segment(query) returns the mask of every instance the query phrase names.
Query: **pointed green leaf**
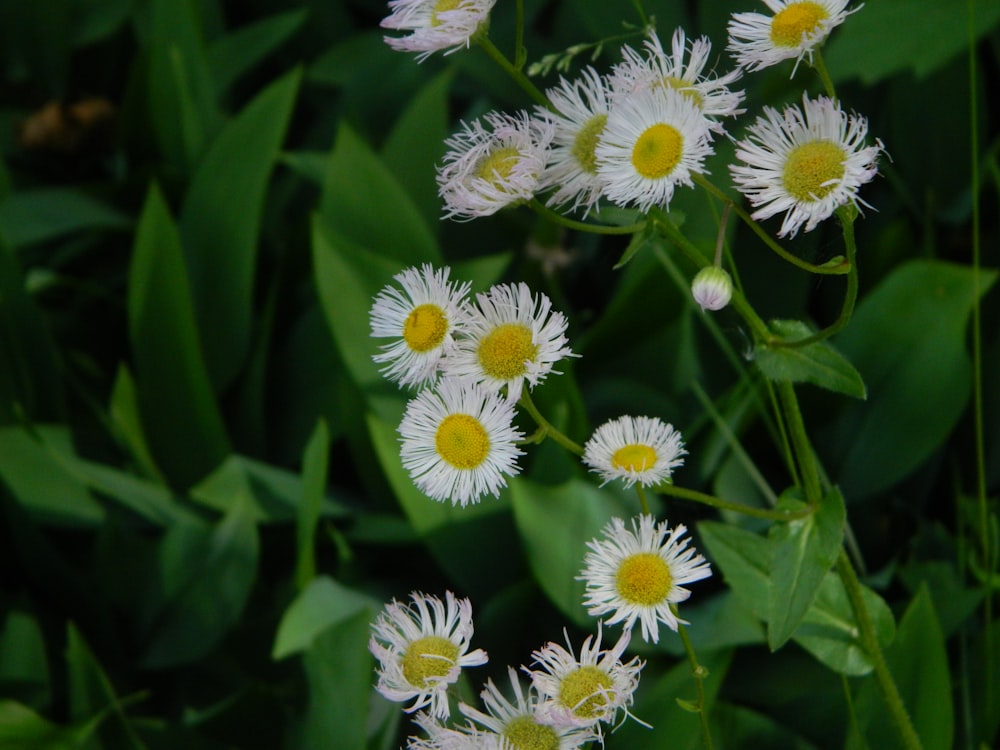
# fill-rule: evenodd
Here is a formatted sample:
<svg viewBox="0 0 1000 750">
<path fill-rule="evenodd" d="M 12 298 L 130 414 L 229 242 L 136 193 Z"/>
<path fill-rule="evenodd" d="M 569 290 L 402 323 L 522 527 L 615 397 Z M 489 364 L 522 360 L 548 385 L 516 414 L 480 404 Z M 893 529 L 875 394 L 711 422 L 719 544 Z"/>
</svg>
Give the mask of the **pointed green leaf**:
<svg viewBox="0 0 1000 750">
<path fill-rule="evenodd" d="M 754 358 L 758 366 L 768 379 L 777 382 L 807 382 L 832 391 L 846 394 L 862 400 L 866 398 L 866 389 L 861 376 L 846 358 L 824 341 L 799 347 L 770 346 L 759 345 Z M 804 322 L 793 320 L 776 320 L 771 322 L 771 327 L 775 334 L 788 341 L 803 339 L 812 334 L 812 330 Z"/>
<path fill-rule="evenodd" d="M 302 481 L 302 496 L 297 517 L 297 548 L 296 583 L 301 591 L 316 575 L 315 545 L 316 528 L 320 517 L 326 487 L 330 440 L 325 421 L 320 419 L 307 446 L 303 460 Z"/>
<path fill-rule="evenodd" d="M 106 230 L 125 230 L 132 226 L 132 219 L 104 201 L 79 189 L 60 188 L 19 191 L 12 194 L 0 207 L 0 230 L 11 245 L 17 247 L 42 242 L 73 233 Z"/>
<path fill-rule="evenodd" d="M 272 659 L 279 660 L 311 648 L 316 638 L 329 628 L 346 621 L 361 613 L 366 613 L 370 620 L 381 605 L 376 599 L 344 586 L 326 575 L 313 579 L 289 606 L 282 617 L 272 650 Z"/>
<path fill-rule="evenodd" d="M 290 37 L 300 27 L 307 17 L 307 10 L 299 9 L 273 15 L 239 28 L 214 41 L 208 50 L 208 61 L 213 77 L 217 93 L 221 94 L 227 91 L 238 78 L 255 66 Z"/>
</svg>

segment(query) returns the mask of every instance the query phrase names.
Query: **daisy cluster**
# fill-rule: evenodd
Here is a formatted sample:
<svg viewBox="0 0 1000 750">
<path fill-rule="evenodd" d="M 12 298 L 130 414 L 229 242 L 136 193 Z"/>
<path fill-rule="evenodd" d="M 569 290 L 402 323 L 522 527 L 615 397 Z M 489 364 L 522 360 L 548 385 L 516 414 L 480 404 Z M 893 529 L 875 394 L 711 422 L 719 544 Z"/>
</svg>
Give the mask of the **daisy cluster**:
<svg viewBox="0 0 1000 750">
<path fill-rule="evenodd" d="M 714 150 L 715 137 L 727 137 L 726 123 L 744 113 L 744 91 L 734 88 L 744 74 L 789 60 L 813 62 L 814 52 L 851 12 L 847 0 L 762 0 L 770 13 L 735 12 L 728 23 L 728 49 L 736 66 L 717 73 L 710 40 L 704 36 L 692 39 L 679 27 L 666 46 L 652 28 L 639 50 L 624 44 L 620 50 L 621 60 L 604 75 L 588 65 L 573 79 L 562 78 L 544 94 L 549 105 L 511 114 L 492 111 L 468 124 L 445 142 L 448 150 L 436 175 L 446 217 L 464 221 L 537 199 L 561 211 L 587 214 L 603 201 L 644 212 L 668 207 L 676 189 L 707 173 L 705 163 Z M 784 214 L 778 237 L 794 236 L 799 230 L 810 231 L 844 204 L 859 205 L 858 187 L 874 178 L 881 142 L 866 147 L 867 120 L 844 111 L 831 97 L 803 97 L 802 106 L 794 104 L 779 111 L 766 107 L 736 146 L 737 164 L 729 166 L 733 184 L 751 203 L 755 221 Z M 486 33 L 493 0 L 393 0 L 384 27 L 411 32 L 407 37 L 385 37 L 394 48 L 420 51 L 425 56 L 437 50 L 449 52 L 478 40 Z M 712 294 L 709 309 L 721 298 Z"/>
</svg>

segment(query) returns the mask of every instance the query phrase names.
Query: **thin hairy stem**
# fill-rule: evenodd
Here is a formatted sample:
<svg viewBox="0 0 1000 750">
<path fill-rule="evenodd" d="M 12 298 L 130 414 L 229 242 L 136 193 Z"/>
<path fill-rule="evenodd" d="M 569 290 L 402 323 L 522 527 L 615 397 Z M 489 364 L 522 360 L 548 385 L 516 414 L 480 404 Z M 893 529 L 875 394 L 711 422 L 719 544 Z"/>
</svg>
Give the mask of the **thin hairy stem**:
<svg viewBox="0 0 1000 750">
<path fill-rule="evenodd" d="M 715 508 L 737 512 L 752 517 L 783 522 L 801 519 L 813 514 L 818 506 L 811 505 L 795 511 L 759 508 L 729 501 L 697 491 L 666 484 L 656 485 L 656 491 L 662 494 L 704 504 Z"/>
<path fill-rule="evenodd" d="M 640 503 L 642 513 L 646 515 L 652 515 L 646 494 L 646 493 L 643 487 L 640 483 L 635 483 L 635 487 Z"/>
<path fill-rule="evenodd" d="M 684 625 L 679 623 L 677 632 L 681 639 L 694 677 L 697 695 L 696 709 L 699 716 L 705 750 L 713 750 L 714 746 L 709 725 L 704 686 L 704 681 L 708 674 L 708 670 L 699 663 L 697 656 Z M 675 605 L 671 605 L 671 609 L 676 616 L 678 611 Z"/>
<path fill-rule="evenodd" d="M 605 235 L 624 235 L 633 234 L 645 228 L 646 222 L 624 226 L 606 225 L 599 225 L 573 220 L 561 214 L 546 206 L 538 200 L 533 198 L 527 203 L 531 208 L 544 218 L 554 223 L 573 230 Z"/>
<path fill-rule="evenodd" d="M 496 64 L 504 70 L 533 101 L 548 109 L 552 109 L 552 105 L 543 93 L 504 55 L 484 33 L 476 39 L 479 45 Z"/>
<path fill-rule="evenodd" d="M 836 100 L 837 98 L 834 86 L 821 52 L 819 48 L 813 50 L 812 65 L 817 73 L 828 96 L 832 99 Z"/>
<path fill-rule="evenodd" d="M 535 421 L 539 427 L 539 431 L 546 437 L 550 438 L 558 444 L 578 456 L 583 456 L 583 447 L 561 432 L 540 413 L 531 398 L 527 386 L 522 391 L 519 402 Z"/>
</svg>

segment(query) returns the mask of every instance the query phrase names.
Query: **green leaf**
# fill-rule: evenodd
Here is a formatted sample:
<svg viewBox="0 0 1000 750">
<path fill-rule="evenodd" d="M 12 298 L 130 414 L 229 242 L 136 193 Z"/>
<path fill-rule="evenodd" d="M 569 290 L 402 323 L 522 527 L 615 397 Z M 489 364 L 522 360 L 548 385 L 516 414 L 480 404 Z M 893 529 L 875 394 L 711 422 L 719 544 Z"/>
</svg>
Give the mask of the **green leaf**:
<svg viewBox="0 0 1000 750">
<path fill-rule="evenodd" d="M 316 575 L 315 544 L 315 533 L 322 509 L 326 486 L 330 444 L 329 435 L 325 422 L 320 419 L 308 443 L 303 459 L 302 482 L 302 496 L 297 517 L 297 546 L 296 583 L 300 589 L 304 589 Z"/>
<path fill-rule="evenodd" d="M 179 223 L 206 365 L 217 392 L 221 392 L 234 378 L 246 360 L 253 328 L 252 313 L 259 229 L 266 189 L 289 122 L 301 74 L 295 70 L 265 89 L 219 133 L 199 165 L 184 200 Z"/>
<path fill-rule="evenodd" d="M 943 3 L 938 0 L 880 0 L 867 4 L 834 33 L 824 52 L 828 68 L 836 82 L 859 76 L 865 84 L 871 84 L 910 68 L 919 79 L 925 77 L 968 48 L 969 40 L 969 23 L 966 4 Z M 977 3 L 974 35 L 978 39 L 987 35 L 1000 21 L 1000 6 L 995 3 Z M 886 29 L 901 28 L 901 33 L 893 34 L 891 45 L 886 43 Z"/>
<path fill-rule="evenodd" d="M 633 234 L 626 248 L 621 257 L 613 267 L 613 270 L 617 270 L 623 267 L 648 245 L 651 238 L 656 232 L 651 224 L 645 227 L 640 231 Z"/>
<path fill-rule="evenodd" d="M 996 271 L 980 271 L 978 290 L 974 287 L 973 269 L 948 263 L 919 260 L 900 265 L 869 294 L 859 306 L 850 327 L 841 334 L 838 344 L 863 375 L 870 391 L 867 405 L 848 404 L 834 425 L 822 434 L 821 442 L 835 457 L 837 483 L 852 501 L 872 495 L 903 479 L 943 444 L 960 417 L 970 394 L 971 368 L 963 337 L 973 300 L 991 287 L 997 276 Z"/>
<path fill-rule="evenodd" d="M 370 621 L 382 604 L 369 596 L 344 586 L 326 575 L 313 579 L 294 600 L 282 616 L 272 650 L 272 659 L 279 660 L 310 649 L 317 638 L 329 628 L 343 623 L 360 614 L 365 614 Z"/>
<path fill-rule="evenodd" d="M 72 26 L 74 46 L 83 47 L 105 39 L 121 27 L 127 20 L 133 8 L 134 0 L 76 0 L 73 6 L 74 14 Z"/>
<path fill-rule="evenodd" d="M 324 223 L 339 235 L 359 246 L 378 250 L 378 254 L 412 266 L 423 262 L 441 263 L 441 254 L 433 233 L 408 195 L 387 166 L 349 126 L 341 125 L 329 163 L 320 204 L 320 214 Z"/>
<path fill-rule="evenodd" d="M 0 700 L 0 746 L 7 750 L 75 750 L 78 746 L 76 737 L 73 731 L 61 727 L 47 720 L 25 705 L 9 700 Z"/>
<path fill-rule="evenodd" d="M 815 600 L 821 583 L 836 560 L 842 544 L 846 520 L 846 514 L 843 499 L 835 487 L 821 502 L 816 512 L 804 518 L 784 523 L 776 523 L 771 526 L 769 537 L 772 557 L 768 604 L 768 642 L 772 651 L 776 650 L 791 637 Z M 804 503 L 784 496 L 778 506 L 793 509 L 805 507 Z"/>
<path fill-rule="evenodd" d="M 759 368 L 770 381 L 807 382 L 832 391 L 846 394 L 864 400 L 867 394 L 864 383 L 860 375 L 850 362 L 824 341 L 797 347 L 758 345 L 755 354 L 755 360 Z M 793 320 L 776 320 L 771 322 L 772 331 L 785 340 L 792 341 L 805 338 L 814 333 L 804 322 Z"/>
<path fill-rule="evenodd" d="M 128 301 L 129 329 L 135 363 L 137 392 L 145 436 L 157 462 L 171 482 L 185 488 L 216 466 L 229 452 L 229 442 L 202 359 L 189 282 L 176 230 L 159 190 L 153 186 L 148 196 L 138 230 L 129 278 Z"/>
<path fill-rule="evenodd" d="M 148 668 L 172 667 L 197 661 L 216 649 L 227 632 L 240 621 L 256 575 L 259 553 L 259 539 L 249 503 L 239 502 L 214 527 L 192 522 L 178 523 L 169 529 L 160 549 L 160 573 L 165 605 L 156 620 L 154 628 L 145 641 L 148 645 L 142 664 Z"/>
<path fill-rule="evenodd" d="M 125 364 L 120 364 L 112 389 L 108 413 L 115 433 L 120 443 L 144 474 L 162 479 L 162 474 L 156 464 L 143 431 L 135 383 L 131 373 Z"/>
<path fill-rule="evenodd" d="M 74 233 L 107 230 L 123 231 L 131 227 L 132 221 L 129 217 L 100 199 L 78 189 L 52 189 L 22 190 L 14 193 L 0 205 L 0 230 L 12 246 L 19 247 L 47 241 Z"/>
<path fill-rule="evenodd" d="M 16 693 L 19 698 L 23 693 L 26 698 L 47 697 L 49 685 L 49 668 L 42 631 L 37 619 L 27 612 L 11 609 L 5 615 L 0 626 L 0 653 L 3 657 L 0 661 L 0 685 L 8 696 Z"/>
<path fill-rule="evenodd" d="M 208 49 L 208 62 L 218 94 L 226 92 L 238 78 L 258 64 L 296 32 L 306 19 L 309 11 L 299 9 L 273 15 L 242 27 L 214 41 Z"/>
<path fill-rule="evenodd" d="M 615 496 L 596 488 L 592 483 L 577 478 L 558 486 L 541 485 L 520 476 L 510 480 L 512 501 L 518 530 L 534 577 L 551 601 L 576 624 L 584 626 L 592 622 L 582 605 L 585 583 L 576 579 L 583 567 L 587 541 L 599 537 L 602 529 L 613 516 L 632 516 L 631 512 L 615 501 Z"/>
</svg>

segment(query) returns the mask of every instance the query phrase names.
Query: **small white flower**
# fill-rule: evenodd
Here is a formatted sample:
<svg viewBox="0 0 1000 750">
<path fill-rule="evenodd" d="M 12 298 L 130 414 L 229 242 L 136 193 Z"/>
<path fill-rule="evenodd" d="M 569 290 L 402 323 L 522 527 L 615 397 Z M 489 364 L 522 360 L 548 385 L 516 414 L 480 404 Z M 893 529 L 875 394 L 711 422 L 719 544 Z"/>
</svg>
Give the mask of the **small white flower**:
<svg viewBox="0 0 1000 750">
<path fill-rule="evenodd" d="M 601 185 L 597 171 L 596 148 L 607 121 L 610 105 L 606 81 L 590 66 L 582 70 L 579 78 L 571 82 L 561 77 L 559 85 L 546 91 L 555 113 L 538 107 L 538 116 L 553 123 L 554 129 L 551 155 L 541 179 L 540 189 L 557 188 L 547 201 L 548 205 L 569 205 L 572 210 L 583 207 L 585 216 L 601 197 Z"/>
<path fill-rule="evenodd" d="M 538 711 L 539 697 L 533 685 L 524 690 L 515 668 L 508 667 L 508 674 L 513 693 L 513 700 L 508 700 L 490 679 L 480 694 L 486 713 L 464 703 L 459 703 L 459 709 L 464 716 L 486 730 L 502 737 L 515 749 L 575 750 L 598 736 L 588 727 L 550 724 Z M 466 731 L 472 733 L 481 730 L 471 725 Z"/>
<path fill-rule="evenodd" d="M 744 91 L 732 91 L 729 87 L 741 77 L 742 73 L 739 68 L 716 78 L 705 70 L 711 56 L 711 42 L 705 35 L 688 44 L 684 30 L 678 27 L 673 34 L 670 52 L 665 51 L 657 34 L 653 31 L 644 43 L 645 55 L 627 46 L 622 47 L 623 62 L 614 66 L 610 78 L 611 88 L 616 98 L 627 96 L 652 88 L 676 89 L 692 101 L 709 120 L 711 130 L 721 133 L 725 130 L 716 118 L 734 116 L 745 112 L 739 106 L 744 97 Z"/>
<path fill-rule="evenodd" d="M 525 436 L 513 427 L 515 404 L 467 379 L 443 378 L 436 390 L 425 389 L 408 403 L 398 430 L 401 437 L 401 460 L 419 489 L 433 499 L 464 507 L 488 493 L 496 497 L 507 482 L 505 477 L 516 475 L 520 470 L 515 459 L 524 453 L 515 444 Z"/>
<path fill-rule="evenodd" d="M 821 96 L 814 100 L 803 95 L 803 108 L 789 106 L 782 113 L 765 106 L 762 115 L 749 127 L 747 137 L 737 142 L 735 156 L 744 163 L 729 166 L 735 185 L 757 209 L 751 216 L 755 219 L 764 219 L 786 212 L 778 236 L 794 236 L 803 225 L 808 232 L 830 216 L 837 208 L 847 203 L 867 205 L 857 195 L 860 186 L 870 181 L 877 173 L 877 158 L 883 149 L 880 141 L 869 147 L 864 146 L 868 128 L 865 117 L 843 112 L 834 100 Z"/>
<path fill-rule="evenodd" d="M 380 23 L 383 28 L 413 32 L 405 37 L 384 37 L 385 42 L 394 49 L 409 52 L 419 52 L 418 60 L 422 61 L 434 51 L 443 51 L 447 54 L 469 45 L 472 39 L 488 25 L 489 14 L 496 0 L 390 0 L 388 5 L 392 13 Z"/>
<path fill-rule="evenodd" d="M 625 629 L 615 645 L 605 650 L 601 650 L 602 628 L 599 620 L 596 639 L 591 635 L 585 639 L 577 659 L 566 634 L 569 650 L 553 641 L 531 654 L 539 669 L 526 671 L 543 700 L 538 710 L 540 715 L 547 717 L 554 725 L 593 726 L 600 722 L 613 723 L 619 711 L 626 710 L 632 704 L 643 663 L 637 656 L 625 663 L 622 657 L 630 641 L 632 631 Z"/>
<path fill-rule="evenodd" d="M 726 307 L 732 298 L 733 288 L 731 277 L 725 269 L 715 266 L 708 266 L 701 269 L 695 276 L 692 282 L 692 295 L 696 303 L 704 310 L 718 311 Z"/>
<path fill-rule="evenodd" d="M 469 377 L 495 392 L 506 386 L 508 399 L 513 402 L 519 400 L 525 381 L 531 389 L 544 379 L 552 370 L 554 363 L 565 357 L 572 356 L 566 336 L 567 320 L 561 313 L 552 310 L 549 298 L 541 293 L 534 296 L 526 283 L 495 285 L 484 294 L 476 294 L 476 304 L 466 304 L 463 309 L 465 334 L 442 362 L 444 373 L 449 376 Z"/>
<path fill-rule="evenodd" d="M 393 277 L 403 289 L 387 285 L 376 296 L 370 312 L 371 336 L 381 338 L 394 338 L 394 342 L 381 346 L 382 352 L 373 357 L 374 361 L 384 365 L 381 370 L 390 381 L 397 381 L 404 386 L 422 386 L 433 382 L 437 376 L 439 362 L 443 353 L 453 346 L 460 307 L 469 291 L 470 284 L 449 281 L 450 268 L 436 269 L 425 263 L 420 269 L 408 268 Z"/>
<path fill-rule="evenodd" d="M 445 218 L 469 219 L 491 215 L 505 207 L 530 200 L 539 188 L 539 181 L 547 162 L 555 127 L 551 122 L 521 112 L 515 115 L 489 111 L 484 117 L 489 127 L 485 128 L 480 120 L 463 125 L 463 129 L 446 140 L 447 152 L 437 172 L 439 192 L 445 204 Z"/>
<path fill-rule="evenodd" d="M 797 60 L 792 76 L 800 61 L 807 56 L 811 63 L 813 50 L 825 40 L 833 28 L 841 24 L 848 14 L 860 8 L 846 11 L 849 0 L 762 0 L 775 15 L 770 16 L 754 12 L 734 13 L 728 24 L 729 49 L 734 55 L 738 64 L 751 70 L 758 70 L 792 58 Z"/>
<path fill-rule="evenodd" d="M 489 658 L 482 649 L 468 650 L 474 629 L 469 599 L 458 599 L 449 590 L 444 603 L 436 597 L 414 592 L 410 595 L 413 604 L 403 604 L 394 599 L 380 612 L 372 626 L 369 649 L 378 661 L 376 689 L 389 700 L 399 702 L 414 701 L 404 710 L 411 712 L 427 707 L 434 716 L 444 718 L 450 715 L 447 692 L 449 685 L 456 682 L 463 668 L 485 664 Z"/>
<path fill-rule="evenodd" d="M 712 153 L 709 124 L 697 104 L 677 89 L 650 88 L 623 99 L 613 106 L 595 153 L 605 196 L 616 205 L 627 207 L 634 206 L 645 212 L 655 206 L 666 209 L 678 184 L 692 186 L 691 173 L 704 173 L 704 160 Z"/>
<path fill-rule="evenodd" d="M 442 722 L 421 711 L 414 719 L 414 723 L 418 725 L 428 737 L 408 737 L 407 750 L 518 750 L 501 735 L 488 731 L 480 731 L 469 725 L 457 729 L 444 726 Z"/>
<path fill-rule="evenodd" d="M 602 486 L 613 479 L 622 479 L 628 488 L 637 482 L 644 486 L 651 486 L 670 479 L 673 470 L 684 464 L 682 456 L 686 455 L 681 435 L 673 426 L 658 419 L 644 416 L 632 417 L 626 415 L 609 421 L 599 427 L 585 444 L 583 461 L 591 470 L 601 475 Z"/>
<path fill-rule="evenodd" d="M 585 558 L 585 567 L 578 579 L 586 582 L 585 605 L 592 616 L 612 615 L 604 621 L 611 625 L 622 621 L 629 630 L 640 620 L 643 640 L 659 642 L 658 623 L 663 623 L 676 632 L 680 621 L 670 607 L 689 598 L 690 592 L 682 585 L 709 577 L 712 573 L 708 564 L 693 548 L 687 548 L 689 539 L 681 539 L 687 528 L 681 524 L 671 530 L 665 522 L 657 523 L 651 515 L 642 515 L 632 521 L 632 530 L 627 529 L 621 518 L 613 518 L 603 530 L 604 539 L 592 540 L 586 544 L 590 549 Z"/>
</svg>

